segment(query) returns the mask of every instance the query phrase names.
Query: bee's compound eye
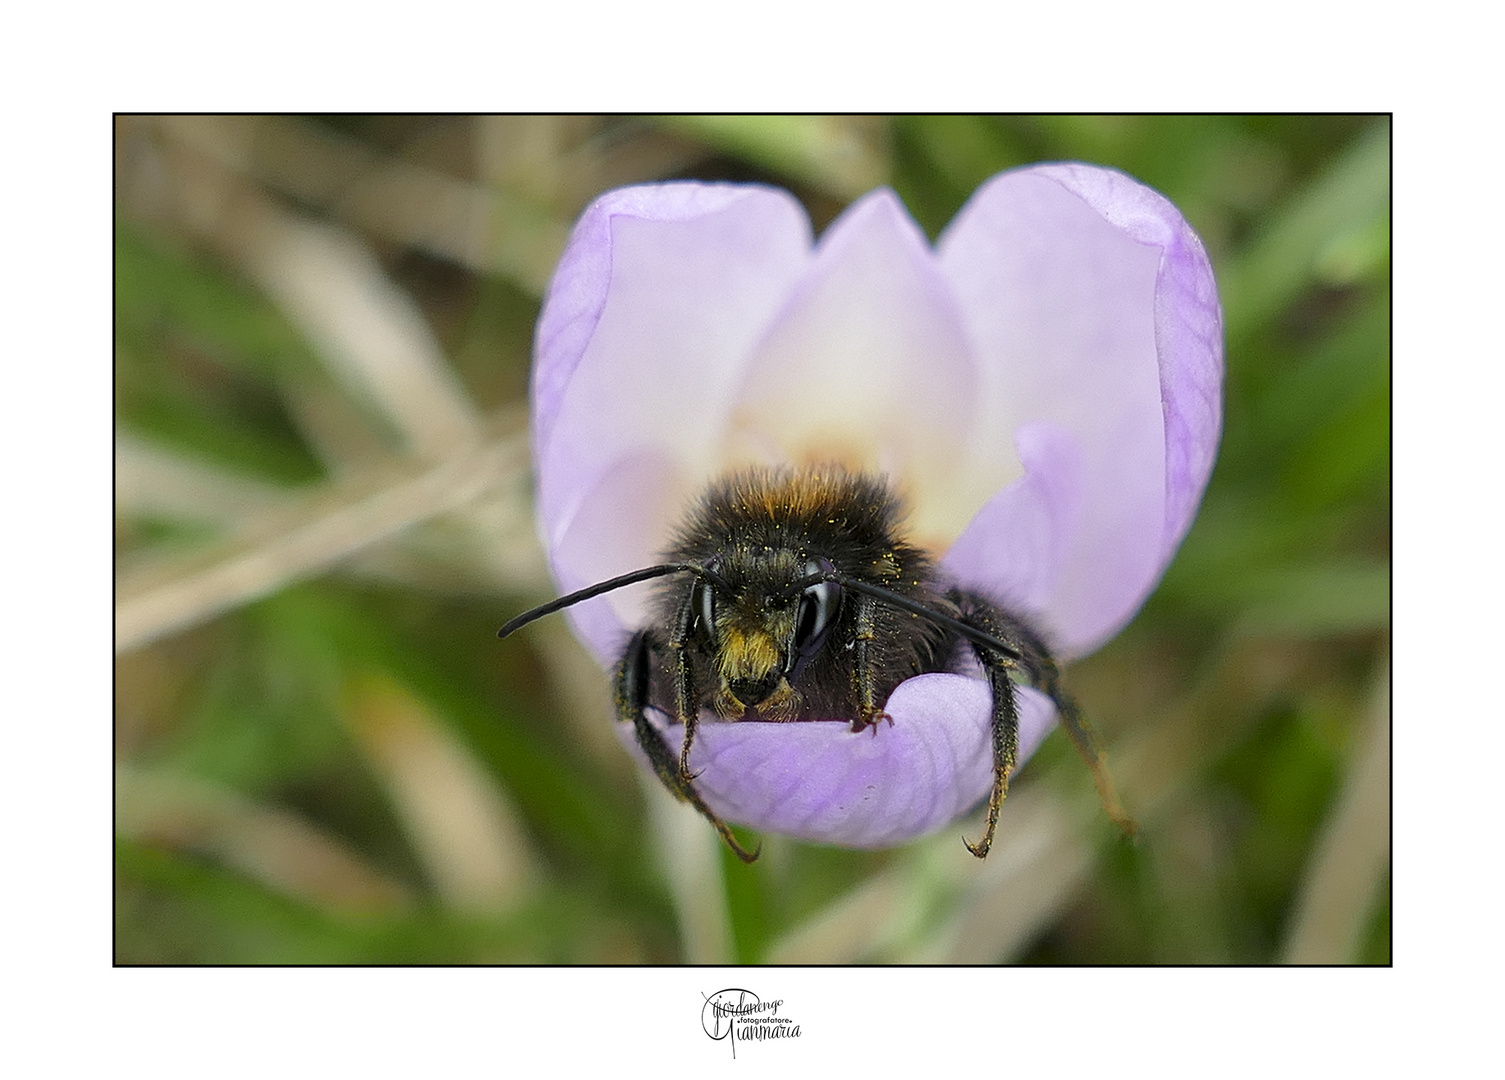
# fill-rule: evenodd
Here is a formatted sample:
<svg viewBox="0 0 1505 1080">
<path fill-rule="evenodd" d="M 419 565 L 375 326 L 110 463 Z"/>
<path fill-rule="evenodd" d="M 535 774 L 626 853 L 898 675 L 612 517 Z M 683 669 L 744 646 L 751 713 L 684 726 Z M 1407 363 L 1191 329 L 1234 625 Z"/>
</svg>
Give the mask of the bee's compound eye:
<svg viewBox="0 0 1505 1080">
<path fill-rule="evenodd" d="M 693 599 L 704 633 L 713 640 L 715 636 L 715 617 L 714 590 L 710 584 L 702 580 L 697 579 L 693 587 L 699 594 Z"/>
<path fill-rule="evenodd" d="M 806 659 L 818 652 L 836 619 L 841 601 L 841 588 L 836 582 L 822 581 L 806 587 L 800 594 L 791 651 Z M 807 575 L 830 569 L 829 564 L 812 560 L 806 564 L 805 571 Z"/>
</svg>

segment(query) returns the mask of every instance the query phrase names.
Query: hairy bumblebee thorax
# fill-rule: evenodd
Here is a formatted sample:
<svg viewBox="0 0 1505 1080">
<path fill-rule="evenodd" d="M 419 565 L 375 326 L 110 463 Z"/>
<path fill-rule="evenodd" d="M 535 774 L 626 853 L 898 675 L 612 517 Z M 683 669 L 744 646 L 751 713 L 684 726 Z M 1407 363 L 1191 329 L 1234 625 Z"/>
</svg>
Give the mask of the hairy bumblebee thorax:
<svg viewBox="0 0 1505 1080">
<path fill-rule="evenodd" d="M 840 570 L 887 584 L 906 576 L 919 578 L 930 571 L 930 559 L 921 551 L 901 538 L 902 503 L 881 479 L 832 467 L 807 470 L 753 468 L 732 474 L 712 486 L 699 500 L 677 532 L 668 553 L 673 558 L 697 561 L 713 561 L 728 582 L 739 588 L 781 572 L 793 581 L 809 558 L 827 558 Z"/>
</svg>

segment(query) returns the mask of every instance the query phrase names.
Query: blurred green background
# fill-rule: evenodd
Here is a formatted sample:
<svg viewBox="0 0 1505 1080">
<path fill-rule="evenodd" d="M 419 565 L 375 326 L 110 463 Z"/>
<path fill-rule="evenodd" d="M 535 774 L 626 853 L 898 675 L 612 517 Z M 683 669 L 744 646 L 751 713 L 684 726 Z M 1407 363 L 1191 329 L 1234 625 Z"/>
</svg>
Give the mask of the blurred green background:
<svg viewBox="0 0 1505 1080">
<path fill-rule="evenodd" d="M 669 962 L 1388 963 L 1390 958 L 1390 137 L 1387 117 L 252 117 L 118 118 L 116 130 L 116 961 L 123 963 L 664 963 Z M 1159 590 L 1124 634 L 1066 674 L 1103 736 L 1142 841 L 1126 844 L 1099 810 L 1089 775 L 1058 732 L 1016 778 L 992 856 L 981 865 L 961 848 L 966 822 L 903 850 L 850 853 L 767 836 L 762 860 L 745 868 L 633 766 L 611 732 L 605 679 L 555 618 L 499 643 L 496 626 L 551 593 L 531 524 L 525 393 L 537 303 L 574 218 L 597 193 L 620 184 L 668 178 L 758 179 L 792 189 L 821 229 L 855 196 L 887 182 L 934 237 L 983 178 L 1014 165 L 1071 158 L 1119 167 L 1170 196 L 1205 240 L 1218 274 L 1227 320 L 1226 435 L 1200 516 Z"/>
</svg>

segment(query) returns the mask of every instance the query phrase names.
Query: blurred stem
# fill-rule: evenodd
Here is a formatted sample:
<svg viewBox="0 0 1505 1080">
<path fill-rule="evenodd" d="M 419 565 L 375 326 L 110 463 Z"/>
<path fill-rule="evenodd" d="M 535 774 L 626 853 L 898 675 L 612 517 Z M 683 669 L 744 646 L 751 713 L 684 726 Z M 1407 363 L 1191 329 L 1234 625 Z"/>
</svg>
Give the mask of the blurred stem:
<svg viewBox="0 0 1505 1080">
<path fill-rule="evenodd" d="M 650 819 L 663 871 L 670 886 L 680 931 L 683 963 L 727 965 L 736 961 L 718 836 L 693 809 L 674 800 L 654 779 L 642 778 L 649 805 Z"/>
<path fill-rule="evenodd" d="M 1345 786 L 1323 828 L 1307 870 L 1282 958 L 1288 964 L 1338 964 L 1354 962 L 1377 890 L 1390 860 L 1390 822 L 1391 716 L 1390 665 L 1388 657 L 1378 666 L 1374 694 Z"/>
<path fill-rule="evenodd" d="M 897 869 L 890 869 L 871 876 L 817 913 L 785 934 L 770 947 L 767 958 L 771 964 L 852 963 L 868 958 L 871 941 L 904 909 L 907 893 L 905 875 Z"/>
<path fill-rule="evenodd" d="M 386 912 L 410 907 L 414 899 L 407 888 L 365 861 L 342 840 L 290 810 L 260 804 L 210 782 L 161 769 L 139 768 L 119 763 L 115 776 L 115 827 L 117 836 L 152 846 L 213 856 L 282 894 L 306 900 L 326 910 L 343 913 Z"/>
<path fill-rule="evenodd" d="M 537 869 L 531 848 L 512 802 L 467 748 L 418 696 L 389 677 L 373 671 L 349 679 L 341 716 L 381 781 L 429 878 L 448 907 L 489 913 L 509 909 L 523 901 L 536 883 Z"/>
</svg>

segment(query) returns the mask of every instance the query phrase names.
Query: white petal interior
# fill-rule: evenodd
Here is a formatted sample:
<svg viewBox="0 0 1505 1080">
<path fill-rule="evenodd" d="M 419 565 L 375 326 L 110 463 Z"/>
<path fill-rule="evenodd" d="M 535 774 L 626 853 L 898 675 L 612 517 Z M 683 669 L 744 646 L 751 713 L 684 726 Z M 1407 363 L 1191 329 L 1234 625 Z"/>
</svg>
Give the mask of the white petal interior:
<svg viewBox="0 0 1505 1080">
<path fill-rule="evenodd" d="M 723 467 L 750 462 L 839 463 L 883 472 L 897 484 L 911 507 L 911 525 L 919 542 L 942 548 L 958 533 L 1007 471 L 996 470 L 985 487 L 969 468 L 968 442 L 980 415 L 977 405 L 978 374 L 959 312 L 925 238 L 890 191 L 878 191 L 855 204 L 826 232 L 811 268 L 752 355 L 738 392 L 720 457 Z"/>
<path fill-rule="evenodd" d="M 982 364 L 981 408 L 990 421 L 975 428 L 974 453 L 986 458 L 1005 458 L 1014 432 L 1027 422 L 1046 419 L 1070 434 L 1082 452 L 1082 518 L 1074 536 L 1068 537 L 1061 573 L 1047 603 L 1049 619 L 1073 649 L 1084 649 L 1119 626 L 1156 572 L 1164 510 L 1164 438 L 1154 317 L 1159 248 L 1136 242 L 1048 175 L 1026 170 L 997 178 L 974 197 L 941 239 L 940 259 L 959 300 Z"/>
</svg>

